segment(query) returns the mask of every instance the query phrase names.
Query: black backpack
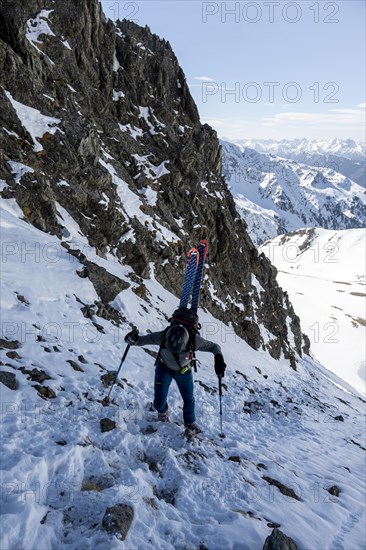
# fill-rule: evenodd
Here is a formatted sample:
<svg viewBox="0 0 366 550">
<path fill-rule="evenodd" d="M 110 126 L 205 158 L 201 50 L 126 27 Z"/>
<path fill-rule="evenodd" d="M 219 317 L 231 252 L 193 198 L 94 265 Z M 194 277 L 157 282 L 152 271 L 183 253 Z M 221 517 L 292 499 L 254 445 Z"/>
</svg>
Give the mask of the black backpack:
<svg viewBox="0 0 366 550">
<path fill-rule="evenodd" d="M 165 346 L 165 340 L 166 334 L 170 327 L 176 325 L 181 325 L 185 327 L 189 334 L 189 338 L 188 349 L 192 357 L 191 361 L 193 364 L 194 370 L 197 371 L 196 364 L 195 350 L 196 344 L 196 335 L 198 334 L 201 327 L 198 315 L 190 309 L 185 307 L 179 307 L 173 314 L 171 318 L 169 318 L 170 325 L 164 330 L 161 343 L 156 362 L 159 360 L 161 351 Z M 179 366 L 181 366 L 179 360 L 179 354 L 173 354 Z"/>
</svg>

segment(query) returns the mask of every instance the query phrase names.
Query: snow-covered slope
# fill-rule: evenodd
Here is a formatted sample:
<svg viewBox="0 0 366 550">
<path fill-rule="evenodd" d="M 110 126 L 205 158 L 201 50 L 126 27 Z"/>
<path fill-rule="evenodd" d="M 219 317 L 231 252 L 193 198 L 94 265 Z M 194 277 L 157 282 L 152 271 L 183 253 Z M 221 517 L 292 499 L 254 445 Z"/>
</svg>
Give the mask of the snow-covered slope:
<svg viewBox="0 0 366 550">
<path fill-rule="evenodd" d="M 278 270 L 278 278 L 282 287 L 287 291 L 301 320 L 303 328 L 311 340 L 311 348 L 315 356 L 323 365 L 362 392 L 366 394 L 366 365 L 365 361 L 366 339 L 366 299 L 365 276 L 366 254 L 366 230 L 362 229 L 335 231 L 320 229 L 308 229 L 281 236 L 263 245 L 260 250 L 267 255 Z"/>
<path fill-rule="evenodd" d="M 290 140 L 240 140 L 234 141 L 241 149 L 250 148 L 262 153 L 268 153 L 280 157 L 296 161 L 296 162 L 319 168 L 330 168 L 339 173 L 347 177 L 364 187 L 366 186 L 366 147 L 364 143 L 357 143 L 353 140 L 349 139 L 345 140 L 335 138 L 327 141 L 317 140 L 298 139 Z"/>
<path fill-rule="evenodd" d="M 248 230 L 254 242 L 259 244 L 278 235 L 304 227 L 322 227 L 332 229 L 344 229 L 364 226 L 366 218 L 366 202 L 365 191 L 361 186 L 330 168 L 316 168 L 274 156 L 267 153 L 261 153 L 249 148 L 242 149 L 232 143 L 221 141 L 223 156 L 223 174 L 234 196 L 238 211 L 248 224 Z"/>
<path fill-rule="evenodd" d="M 217 382 L 210 355 L 200 354 L 201 365 L 194 379 L 198 419 L 205 429 L 204 441 L 186 441 L 181 424 L 181 400 L 176 387 L 171 388 L 169 404 L 172 423 L 161 425 L 147 408 L 153 393 L 153 358 L 141 348 L 131 348 L 121 374 L 122 384 L 114 388 L 110 407 L 103 407 L 101 401 L 108 391 L 101 378 L 117 368 L 125 345 L 122 339 L 129 325 L 119 326 L 97 315 L 93 304 L 98 297 L 89 279 L 81 277 L 83 267 L 57 237 L 40 231 L 23 220 L 23 214 L 13 199 L 6 199 L 1 214 L 1 229 L 4 245 L 2 275 L 2 371 L 16 375 L 17 389 L 12 390 L 0 383 L 2 406 L 2 549 L 110 548 L 152 550 L 194 549 L 259 550 L 275 525 L 294 539 L 300 549 L 362 549 L 364 544 L 365 507 L 364 502 L 364 400 L 345 383 L 305 355 L 295 372 L 285 360 L 273 360 L 267 352 L 254 350 L 235 335 L 231 329 L 201 309 L 202 334 L 222 344 L 228 368 L 224 381 L 224 440 L 218 437 L 219 426 Z M 142 331 L 161 329 L 178 301 L 152 277 L 146 280 L 146 294 L 140 294 L 129 269 L 108 256 L 103 260 L 87 242 L 82 241 L 84 254 L 132 285 L 117 296 L 113 305 Z M 133 519 L 124 542 L 101 527 L 106 509 L 121 503 L 132 507 Z M 71 249 L 80 247 L 81 232 L 76 222 L 63 211 L 64 238 Z M 116 429 L 102 433 L 99 420 L 107 418 L 116 422 Z"/>
</svg>

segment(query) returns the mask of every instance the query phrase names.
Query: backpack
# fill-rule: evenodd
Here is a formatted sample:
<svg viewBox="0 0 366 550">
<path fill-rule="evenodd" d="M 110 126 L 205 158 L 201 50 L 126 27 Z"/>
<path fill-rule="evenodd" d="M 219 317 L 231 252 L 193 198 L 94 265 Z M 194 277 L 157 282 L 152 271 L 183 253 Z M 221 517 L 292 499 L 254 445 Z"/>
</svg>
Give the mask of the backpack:
<svg viewBox="0 0 366 550">
<path fill-rule="evenodd" d="M 184 326 L 187 330 L 189 334 L 189 340 L 188 347 L 191 357 L 191 361 L 193 364 L 194 370 L 197 371 L 195 353 L 196 335 L 198 334 L 201 327 L 197 313 L 186 307 L 180 307 L 175 310 L 171 318 L 169 318 L 170 325 L 164 330 L 160 347 L 156 361 L 156 364 L 160 357 L 161 350 L 165 347 L 165 340 L 166 334 L 170 327 L 179 324 Z M 175 359 L 180 367 L 179 354 L 174 354 Z"/>
</svg>

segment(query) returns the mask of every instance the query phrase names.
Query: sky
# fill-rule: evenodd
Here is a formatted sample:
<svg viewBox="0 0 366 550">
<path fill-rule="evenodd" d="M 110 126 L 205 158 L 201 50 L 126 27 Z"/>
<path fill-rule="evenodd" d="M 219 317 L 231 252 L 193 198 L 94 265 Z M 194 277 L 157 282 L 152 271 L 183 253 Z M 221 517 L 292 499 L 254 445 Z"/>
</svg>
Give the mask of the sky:
<svg viewBox="0 0 366 550">
<path fill-rule="evenodd" d="M 216 129 L 220 137 L 232 139 L 331 139 L 335 137 L 365 141 L 365 53 L 366 49 L 365 26 L 365 4 L 364 0 L 316 1 L 235 1 L 225 2 L 190 0 L 145 0 L 127 1 L 103 0 L 102 4 L 106 15 L 112 20 L 128 18 L 143 26 L 148 25 L 152 31 L 170 42 L 184 72 L 192 94 L 197 104 L 202 122 L 207 122 Z"/>
</svg>

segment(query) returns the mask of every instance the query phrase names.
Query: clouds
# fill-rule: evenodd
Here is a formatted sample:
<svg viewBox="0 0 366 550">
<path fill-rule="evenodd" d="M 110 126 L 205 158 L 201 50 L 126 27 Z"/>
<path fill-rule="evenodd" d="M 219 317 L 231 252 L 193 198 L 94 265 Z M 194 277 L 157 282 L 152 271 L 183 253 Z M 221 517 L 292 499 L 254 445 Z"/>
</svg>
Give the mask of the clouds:
<svg viewBox="0 0 366 550">
<path fill-rule="evenodd" d="M 284 125 L 295 124 L 308 125 L 312 126 L 321 124 L 325 124 L 329 127 L 341 126 L 346 127 L 363 129 L 365 122 L 365 110 L 366 104 L 360 104 L 353 108 L 338 108 L 330 109 L 325 112 L 311 112 L 291 111 L 278 113 L 271 117 L 262 118 L 262 126 L 269 127 L 279 127 Z"/>
<path fill-rule="evenodd" d="M 213 78 L 205 76 L 196 76 L 192 79 L 195 80 L 205 82 L 215 82 L 215 80 Z"/>
<path fill-rule="evenodd" d="M 244 117 L 205 117 L 203 121 L 216 129 L 220 137 L 224 136 L 230 139 L 238 139 L 249 136 L 254 139 L 262 139 L 266 138 L 281 139 L 285 136 L 290 139 L 304 137 L 311 139 L 329 139 L 337 135 L 344 139 L 355 136 L 356 141 L 364 141 L 365 127 L 366 103 L 360 103 L 354 107 L 348 108 L 333 108 L 322 112 L 306 111 L 283 111 L 268 117 L 258 116 Z"/>
</svg>

